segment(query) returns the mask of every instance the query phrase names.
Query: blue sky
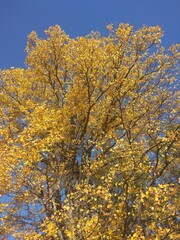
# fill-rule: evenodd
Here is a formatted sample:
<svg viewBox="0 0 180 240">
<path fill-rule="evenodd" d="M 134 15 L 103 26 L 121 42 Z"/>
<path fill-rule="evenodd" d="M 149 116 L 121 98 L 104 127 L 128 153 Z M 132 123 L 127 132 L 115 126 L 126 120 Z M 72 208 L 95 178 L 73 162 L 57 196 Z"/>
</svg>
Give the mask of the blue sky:
<svg viewBox="0 0 180 240">
<path fill-rule="evenodd" d="M 59 24 L 63 29 L 68 34 L 72 37 L 88 34 L 91 30 L 95 31 L 97 30 L 104 34 L 106 33 L 106 25 L 113 23 L 117 24 L 121 22 L 125 23 L 129 23 L 136 28 L 140 28 L 144 25 L 160 25 L 164 31 L 163 43 L 166 47 L 173 43 L 180 43 L 180 16 L 179 12 L 180 8 L 180 0 L 0 0 L 0 69 L 9 68 L 12 66 L 17 67 L 24 67 L 24 63 L 26 55 L 25 50 L 28 35 L 33 29 L 37 32 L 39 36 L 43 36 L 43 31 L 52 25 Z"/>
<path fill-rule="evenodd" d="M 146 25 L 160 25 L 164 31 L 164 35 L 162 43 L 167 47 L 173 43 L 180 43 L 180 0 L 0 0 L 0 69 L 9 68 L 12 66 L 17 67 L 24 67 L 24 63 L 26 55 L 25 50 L 28 34 L 35 29 L 39 36 L 44 36 L 43 31 L 52 25 L 59 24 L 64 29 L 66 33 L 73 37 L 87 34 L 91 31 L 99 31 L 104 35 L 106 32 L 106 25 L 113 23 L 118 24 L 122 22 L 132 24 L 136 29 Z"/>
</svg>

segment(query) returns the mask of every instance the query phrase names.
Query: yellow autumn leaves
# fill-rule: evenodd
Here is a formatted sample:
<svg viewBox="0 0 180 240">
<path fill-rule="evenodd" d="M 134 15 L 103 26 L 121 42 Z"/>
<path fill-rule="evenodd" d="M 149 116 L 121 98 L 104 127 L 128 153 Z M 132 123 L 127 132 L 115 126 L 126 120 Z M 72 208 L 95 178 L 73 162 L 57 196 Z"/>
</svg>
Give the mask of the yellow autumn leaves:
<svg viewBox="0 0 180 240">
<path fill-rule="evenodd" d="M 129 24 L 121 24 L 115 29 L 112 24 L 108 26 L 109 34 L 106 38 L 98 33 L 92 33 L 84 37 L 71 38 L 57 25 L 46 30 L 47 39 L 40 39 L 34 31 L 28 37 L 27 49 L 26 69 L 10 69 L 1 71 L 0 94 L 0 196 L 1 200 L 0 211 L 0 233 L 6 239 L 8 235 L 13 235 L 17 239 L 68 239 L 72 240 L 87 239 L 178 239 L 179 203 L 179 190 L 178 186 L 179 172 L 179 107 L 178 92 L 176 82 L 179 66 L 179 45 L 172 45 L 167 52 L 161 45 L 162 32 L 159 26 L 143 28 L 135 31 Z"/>
</svg>

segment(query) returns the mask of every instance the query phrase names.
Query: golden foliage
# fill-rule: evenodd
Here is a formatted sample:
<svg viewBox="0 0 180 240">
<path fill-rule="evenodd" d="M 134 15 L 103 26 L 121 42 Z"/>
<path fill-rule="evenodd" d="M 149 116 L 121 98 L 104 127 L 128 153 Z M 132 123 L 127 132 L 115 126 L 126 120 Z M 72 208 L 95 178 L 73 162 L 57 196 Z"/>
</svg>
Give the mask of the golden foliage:
<svg viewBox="0 0 180 240">
<path fill-rule="evenodd" d="M 178 97 L 179 91 L 176 82 L 179 64 L 179 45 L 173 45 L 166 51 L 161 45 L 162 32 L 160 27 L 144 27 L 136 32 L 129 24 L 121 24 L 115 29 L 112 24 L 108 26 L 109 35 L 104 37 L 94 32 L 85 37 L 71 38 L 58 26 L 51 27 L 46 31 L 47 39 L 40 39 L 34 31 L 29 36 L 27 46 L 26 69 L 14 68 L 1 71 L 0 92 L 0 157 L 0 180 L 1 184 L 0 195 L 0 238 L 5 240 L 9 234 L 18 239 L 120 239 L 179 239 L 178 230 L 180 204 L 178 183 L 179 179 L 179 101 Z"/>
</svg>

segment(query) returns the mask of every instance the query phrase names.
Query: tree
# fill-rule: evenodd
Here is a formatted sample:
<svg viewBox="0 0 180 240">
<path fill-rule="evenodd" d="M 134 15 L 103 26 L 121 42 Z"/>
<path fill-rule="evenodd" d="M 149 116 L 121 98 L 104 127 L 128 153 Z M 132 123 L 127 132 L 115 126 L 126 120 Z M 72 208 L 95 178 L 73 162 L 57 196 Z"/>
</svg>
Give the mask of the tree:
<svg viewBox="0 0 180 240">
<path fill-rule="evenodd" d="M 178 200 L 180 193 L 178 186 L 179 168 L 179 118 L 177 74 L 179 70 L 179 45 L 173 45 L 166 51 L 160 41 L 162 34 L 160 27 L 147 27 L 134 31 L 132 26 L 125 24 L 121 24 L 116 28 L 108 25 L 109 35 L 105 37 L 94 31 L 86 37 L 71 38 L 58 26 L 51 27 L 46 31 L 47 39 L 40 39 L 33 31 L 29 36 L 27 46 L 26 69 L 16 68 L 1 71 L 0 108 L 1 121 L 0 126 L 0 177 L 1 185 L 0 194 L 1 198 L 0 209 L 1 239 L 6 239 L 8 234 L 12 235 L 17 239 L 86 239 L 179 239 L 178 229 L 180 204 Z"/>
</svg>

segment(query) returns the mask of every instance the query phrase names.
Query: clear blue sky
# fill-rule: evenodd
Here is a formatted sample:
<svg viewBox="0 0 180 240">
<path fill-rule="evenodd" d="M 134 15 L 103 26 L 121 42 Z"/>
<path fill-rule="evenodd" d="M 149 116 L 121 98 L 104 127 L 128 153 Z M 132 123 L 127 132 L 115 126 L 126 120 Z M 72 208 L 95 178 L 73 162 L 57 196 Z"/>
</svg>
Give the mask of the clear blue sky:
<svg viewBox="0 0 180 240">
<path fill-rule="evenodd" d="M 17 67 L 24 67 L 24 63 L 26 55 L 24 50 L 26 46 L 27 38 L 28 34 L 34 29 L 40 36 L 43 36 L 43 31 L 52 25 L 59 24 L 72 38 L 80 35 L 85 35 L 92 31 L 99 31 L 104 35 L 106 31 L 106 25 L 113 23 L 117 24 L 122 22 L 125 23 L 129 23 L 136 28 L 140 28 L 144 25 L 160 25 L 164 31 L 163 44 L 167 47 L 173 43 L 180 43 L 180 0 L 0 0 L 0 69 L 9 68 L 12 66 Z"/>
<path fill-rule="evenodd" d="M 160 25 L 166 34 L 163 39 L 163 43 L 166 47 L 173 43 L 180 43 L 180 0 L 0 0 L 0 69 L 9 68 L 12 66 L 17 67 L 24 67 L 24 63 L 26 55 L 24 51 L 27 40 L 27 36 L 33 29 L 37 32 L 39 36 L 43 36 L 43 31 L 52 25 L 59 24 L 72 38 L 81 35 L 85 35 L 92 31 L 98 30 L 104 35 L 106 31 L 106 25 L 113 23 L 117 24 L 121 22 L 125 23 L 129 23 L 136 28 L 142 27 L 144 25 Z"/>
</svg>

